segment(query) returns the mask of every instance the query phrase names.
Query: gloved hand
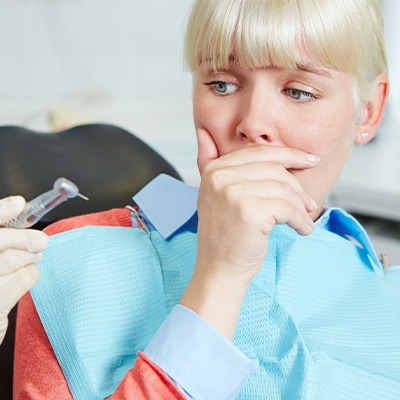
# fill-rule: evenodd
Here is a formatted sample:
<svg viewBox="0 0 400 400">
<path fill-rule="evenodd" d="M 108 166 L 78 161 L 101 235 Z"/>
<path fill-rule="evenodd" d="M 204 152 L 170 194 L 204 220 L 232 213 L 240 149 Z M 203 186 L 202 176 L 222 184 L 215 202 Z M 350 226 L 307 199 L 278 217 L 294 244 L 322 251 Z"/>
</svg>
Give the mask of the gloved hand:
<svg viewBox="0 0 400 400">
<path fill-rule="evenodd" d="M 32 287 L 39 277 L 39 272 L 37 265 L 40 259 L 42 251 L 47 247 L 48 239 L 47 235 L 43 232 L 30 229 L 26 230 L 22 229 L 0 228 L 0 344 L 3 340 L 7 329 L 8 321 L 8 314 L 21 297 Z M 12 196 L 0 200 L 0 225 L 5 223 L 17 216 L 23 211 L 26 203 L 23 197 L 19 196 Z"/>
</svg>

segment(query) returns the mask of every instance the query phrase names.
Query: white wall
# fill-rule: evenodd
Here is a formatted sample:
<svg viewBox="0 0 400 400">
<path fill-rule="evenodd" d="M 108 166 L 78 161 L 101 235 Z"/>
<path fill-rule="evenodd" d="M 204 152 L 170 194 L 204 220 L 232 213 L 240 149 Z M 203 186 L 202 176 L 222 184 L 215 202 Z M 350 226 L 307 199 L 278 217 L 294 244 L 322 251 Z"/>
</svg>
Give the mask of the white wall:
<svg viewBox="0 0 400 400">
<path fill-rule="evenodd" d="M 144 100 L 156 95 L 164 98 L 181 97 L 186 94 L 186 89 L 182 83 L 182 73 L 181 40 L 185 17 L 189 4 L 188 0 L 2 0 L 0 4 L 0 46 L 2 54 L 1 70 L 2 75 L 1 98 L 17 102 L 28 98 L 33 101 L 63 101 L 68 95 L 82 99 L 94 96 Z"/>
<path fill-rule="evenodd" d="M 186 16 L 191 4 L 190 0 L 0 0 L 0 49 L 1 53 L 0 72 L 0 124 L 20 124 L 43 131 L 52 130 L 47 121 L 50 114 L 56 117 L 56 124 L 69 120 L 73 122 L 101 121 L 115 123 L 128 129 L 142 137 L 166 156 L 181 172 L 189 183 L 197 184 L 198 178 L 195 164 L 196 147 L 191 115 L 191 77 L 184 69 L 182 55 L 182 39 Z"/>
<path fill-rule="evenodd" d="M 391 82 L 390 101 L 388 113 L 388 116 L 396 122 L 400 121 L 400 0 L 381 0 L 382 7 L 384 15 L 385 23 L 386 44 L 389 69 L 389 77 Z"/>
</svg>

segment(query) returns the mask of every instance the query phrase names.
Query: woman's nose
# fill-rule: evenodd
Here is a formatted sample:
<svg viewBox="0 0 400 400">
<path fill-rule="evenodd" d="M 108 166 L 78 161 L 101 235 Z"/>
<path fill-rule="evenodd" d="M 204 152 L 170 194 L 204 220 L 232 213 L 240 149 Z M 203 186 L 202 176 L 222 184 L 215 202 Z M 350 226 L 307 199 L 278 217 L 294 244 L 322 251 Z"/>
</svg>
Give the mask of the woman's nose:
<svg viewBox="0 0 400 400">
<path fill-rule="evenodd" d="M 265 98 L 253 98 L 247 100 L 245 105 L 240 112 L 240 122 L 237 127 L 236 133 L 239 140 L 246 143 L 261 144 L 269 144 L 279 140 L 279 136 L 277 126 L 276 124 L 278 115 L 276 111 L 271 107 L 271 103 Z"/>
</svg>

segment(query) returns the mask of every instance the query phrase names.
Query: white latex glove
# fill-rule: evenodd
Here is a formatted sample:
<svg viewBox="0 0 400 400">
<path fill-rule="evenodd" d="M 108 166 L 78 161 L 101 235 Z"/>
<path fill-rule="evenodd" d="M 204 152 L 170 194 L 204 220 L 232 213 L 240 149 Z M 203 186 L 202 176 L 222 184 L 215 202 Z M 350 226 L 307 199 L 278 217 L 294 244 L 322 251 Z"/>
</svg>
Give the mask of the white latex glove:
<svg viewBox="0 0 400 400">
<path fill-rule="evenodd" d="M 22 296 L 32 287 L 39 277 L 39 272 L 37 265 L 41 257 L 42 251 L 47 247 L 48 239 L 47 235 L 43 232 L 30 229 L 20 229 L 0 228 L 0 344 L 3 340 L 7 329 L 8 321 L 8 314 Z M 0 200 L 0 224 L 4 224 L 21 213 L 24 208 L 26 203 L 23 197 L 19 196 L 12 196 Z"/>
</svg>

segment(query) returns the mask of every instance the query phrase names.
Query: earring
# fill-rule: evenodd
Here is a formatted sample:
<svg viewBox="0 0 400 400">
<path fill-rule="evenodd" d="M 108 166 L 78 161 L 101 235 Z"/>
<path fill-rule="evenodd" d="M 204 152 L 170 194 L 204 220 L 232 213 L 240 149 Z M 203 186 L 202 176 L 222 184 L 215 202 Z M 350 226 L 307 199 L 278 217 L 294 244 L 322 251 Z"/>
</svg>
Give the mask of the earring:
<svg viewBox="0 0 400 400">
<path fill-rule="evenodd" d="M 360 135 L 363 141 L 367 139 L 369 135 L 369 133 L 367 132 L 364 132 L 360 133 Z"/>
</svg>

